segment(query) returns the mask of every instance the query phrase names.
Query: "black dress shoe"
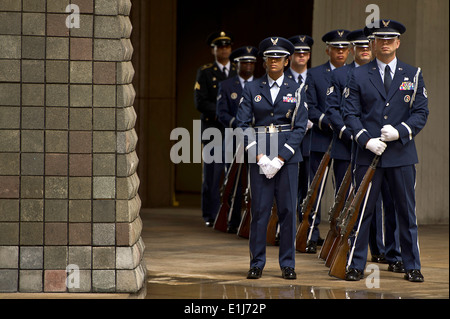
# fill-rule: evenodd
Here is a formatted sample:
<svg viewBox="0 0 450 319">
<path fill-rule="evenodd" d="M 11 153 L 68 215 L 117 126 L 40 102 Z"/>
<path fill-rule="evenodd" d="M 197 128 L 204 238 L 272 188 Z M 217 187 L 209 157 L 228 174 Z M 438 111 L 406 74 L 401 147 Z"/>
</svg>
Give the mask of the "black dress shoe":
<svg viewBox="0 0 450 319">
<path fill-rule="evenodd" d="M 405 271 L 404 266 L 402 261 L 397 261 L 393 263 L 389 263 L 388 270 L 396 273 L 405 273 Z"/>
<path fill-rule="evenodd" d="M 317 241 L 317 246 L 323 246 L 324 240 L 324 239 L 319 237 Z"/>
<path fill-rule="evenodd" d="M 309 241 L 307 242 L 306 253 L 308 253 L 315 254 L 317 251 L 317 242 L 313 241 Z"/>
<path fill-rule="evenodd" d="M 424 280 L 424 278 L 419 269 L 412 269 L 414 270 L 410 270 L 406 271 L 406 273 L 404 277 L 407 280 L 411 282 L 423 282 Z"/>
<path fill-rule="evenodd" d="M 381 263 L 385 264 L 388 263 L 386 259 L 385 260 L 385 256 L 382 252 L 382 254 L 376 255 L 377 254 L 372 255 L 371 260 L 372 262 Z"/>
<path fill-rule="evenodd" d="M 261 278 L 262 274 L 262 270 L 260 268 L 256 267 L 252 267 L 248 272 L 247 277 L 247 279 L 257 279 Z"/>
<path fill-rule="evenodd" d="M 297 277 L 295 272 L 293 268 L 289 267 L 283 267 L 282 270 L 282 278 L 287 279 L 296 279 Z"/>
<path fill-rule="evenodd" d="M 209 220 L 205 222 L 205 226 L 208 227 L 213 227 L 215 220 L 213 219 L 209 219 Z"/>
<path fill-rule="evenodd" d="M 357 269 L 352 269 L 354 268 L 350 269 L 346 272 L 345 279 L 347 281 L 358 281 L 363 278 L 363 272 Z"/>
<path fill-rule="evenodd" d="M 233 226 L 228 226 L 227 231 L 227 233 L 234 234 L 238 233 L 237 232 L 237 227 Z"/>
</svg>

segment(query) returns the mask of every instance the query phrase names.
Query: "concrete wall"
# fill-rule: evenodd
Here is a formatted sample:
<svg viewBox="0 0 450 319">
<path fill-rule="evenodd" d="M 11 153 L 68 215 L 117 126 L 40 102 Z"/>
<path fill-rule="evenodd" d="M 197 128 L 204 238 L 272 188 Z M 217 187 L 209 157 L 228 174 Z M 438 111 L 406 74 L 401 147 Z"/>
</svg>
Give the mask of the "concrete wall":
<svg viewBox="0 0 450 319">
<path fill-rule="evenodd" d="M 0 0 L 0 292 L 135 292 L 143 286 L 146 271 L 143 259 L 144 246 L 141 237 L 140 200 L 138 195 L 139 179 L 136 172 L 138 161 L 135 150 L 137 138 L 134 128 L 136 116 L 133 106 L 135 92 L 131 83 L 134 73 L 131 58 L 133 50 L 129 37 L 132 29 L 129 17 L 132 3 L 128 0 Z M 80 28 L 68 28 L 66 7 L 71 3 L 78 5 L 80 12 Z M 66 286 L 66 278 L 71 279 Z"/>
<path fill-rule="evenodd" d="M 347 0 L 336 1 L 330 0 L 315 0 L 314 5 L 313 30 L 314 45 L 311 59 L 313 67 L 326 62 L 325 45 L 321 40 L 321 36 L 330 30 L 342 28 L 352 30 L 364 27 L 366 18 L 370 13 L 365 13 L 367 4 L 377 4 L 380 9 L 380 18 L 392 19 L 403 23 L 407 29 L 406 33 L 402 35 L 400 47 L 398 51 L 398 58 L 409 64 L 421 67 L 428 93 L 430 113 L 427 124 L 422 131 L 415 139 L 419 157 L 419 163 L 416 167 L 417 172 L 416 195 L 417 204 L 416 209 L 419 224 L 449 223 L 449 127 L 448 123 L 449 117 L 449 47 L 448 40 L 444 38 L 449 29 L 449 2 L 445 0 L 426 1 L 422 0 L 381 0 L 377 1 L 365 0 L 361 1 Z M 323 207 L 330 207 L 333 200 L 331 183 L 328 183 L 323 202 Z"/>
</svg>

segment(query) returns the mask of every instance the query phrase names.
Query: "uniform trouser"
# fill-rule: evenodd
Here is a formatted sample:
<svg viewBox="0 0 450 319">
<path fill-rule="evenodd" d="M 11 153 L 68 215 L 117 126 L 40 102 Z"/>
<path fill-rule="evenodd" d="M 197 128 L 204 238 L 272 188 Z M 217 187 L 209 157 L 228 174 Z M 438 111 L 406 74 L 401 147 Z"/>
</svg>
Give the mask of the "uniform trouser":
<svg viewBox="0 0 450 319">
<path fill-rule="evenodd" d="M 299 163 L 299 169 L 298 176 L 299 180 L 298 189 L 298 194 L 297 209 L 299 222 L 303 221 L 302 220 L 302 210 L 301 205 L 303 201 L 307 196 L 307 194 L 310 182 L 309 177 L 310 176 L 309 171 L 310 170 L 309 165 L 309 156 L 303 156 L 303 161 Z"/>
<path fill-rule="evenodd" d="M 400 167 L 386 168 L 377 168 L 372 179 L 372 184 L 370 192 L 361 222 L 360 230 L 355 243 L 355 237 L 351 237 L 351 243 L 355 245 L 354 253 L 349 268 L 354 268 L 363 271 L 366 263 L 370 226 L 375 210 L 375 206 L 381 190 L 383 179 L 386 179 L 393 200 L 398 223 L 399 235 L 399 239 L 401 250 L 401 256 L 404 264 L 405 270 L 420 269 L 420 258 L 418 240 L 418 230 L 415 209 L 415 183 L 416 173 L 414 164 Z M 361 166 L 357 165 L 355 168 L 355 175 L 356 185 L 359 185 L 368 168 L 367 166 Z M 363 200 L 357 223 L 355 225 L 355 231 L 361 218 L 364 201 Z"/>
<path fill-rule="evenodd" d="M 221 202 L 220 191 L 220 186 L 222 174 L 224 173 L 224 164 L 212 162 L 213 163 L 203 163 L 202 188 L 201 196 L 201 200 L 202 216 L 205 221 L 214 220 L 219 210 Z"/>
<path fill-rule="evenodd" d="M 249 164 L 251 188 L 251 223 L 249 243 L 250 249 L 250 267 L 257 267 L 263 270 L 266 260 L 266 239 L 268 223 L 275 198 L 280 229 L 279 263 L 281 268 L 286 267 L 295 268 L 296 207 L 298 186 L 298 163 L 286 163 L 272 179 L 267 179 L 265 175 L 261 173 L 258 164 Z"/>
<path fill-rule="evenodd" d="M 369 247 L 372 255 L 376 255 L 385 254 L 385 257 L 388 263 L 393 263 L 401 260 L 398 229 L 397 224 L 394 204 L 392 199 L 387 181 L 383 178 L 380 196 L 378 197 L 373 218 L 370 226 L 369 243 Z M 384 217 L 383 214 L 383 208 L 384 210 Z"/>
</svg>

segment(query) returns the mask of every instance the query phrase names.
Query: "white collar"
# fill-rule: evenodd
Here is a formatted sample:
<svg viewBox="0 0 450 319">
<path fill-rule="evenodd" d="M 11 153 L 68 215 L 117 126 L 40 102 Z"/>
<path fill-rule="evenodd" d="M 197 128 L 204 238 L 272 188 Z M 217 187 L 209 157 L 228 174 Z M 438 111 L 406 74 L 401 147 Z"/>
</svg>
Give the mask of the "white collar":
<svg viewBox="0 0 450 319">
<path fill-rule="evenodd" d="M 249 82 L 253 81 L 254 76 L 253 75 L 248 79 L 246 80 L 244 79 L 240 76 L 238 76 L 241 86 L 244 86 L 244 82 L 246 81 Z"/>
<path fill-rule="evenodd" d="M 384 71 L 387 64 L 383 62 L 378 59 L 376 59 L 378 67 L 382 76 L 384 76 Z M 389 63 L 388 64 L 390 68 L 391 74 L 395 74 L 396 67 L 397 63 L 397 59 L 396 57 Z"/>
<path fill-rule="evenodd" d="M 268 75 L 268 81 L 269 87 L 272 87 L 273 84 L 275 81 L 280 89 L 282 85 L 284 80 L 284 72 L 276 81 L 274 80 Z"/>
<path fill-rule="evenodd" d="M 216 61 L 217 64 L 221 72 L 223 72 L 223 68 L 226 67 L 228 71 L 230 71 L 230 67 L 231 63 L 229 60 L 228 63 L 226 65 L 222 65 L 220 62 Z"/>
</svg>

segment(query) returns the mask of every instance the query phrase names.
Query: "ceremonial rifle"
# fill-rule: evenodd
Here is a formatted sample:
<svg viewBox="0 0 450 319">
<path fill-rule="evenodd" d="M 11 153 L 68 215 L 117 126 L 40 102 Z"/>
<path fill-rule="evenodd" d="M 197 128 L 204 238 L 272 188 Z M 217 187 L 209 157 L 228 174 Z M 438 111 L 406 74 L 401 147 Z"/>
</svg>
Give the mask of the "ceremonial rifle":
<svg viewBox="0 0 450 319">
<path fill-rule="evenodd" d="M 278 221 L 277 208 L 275 203 L 274 202 L 272 209 L 270 218 L 268 223 L 267 230 L 266 239 L 266 243 L 270 245 L 275 245 Z"/>
<path fill-rule="evenodd" d="M 354 193 L 354 188 L 352 184 L 351 183 L 351 188 L 344 207 L 341 211 L 337 219 L 336 218 L 337 231 L 338 235 L 334 239 L 329 252 L 326 258 L 325 266 L 330 267 L 331 264 L 334 258 L 339 241 L 341 232 L 341 227 L 342 221 L 346 218 L 348 211 L 349 208 L 353 200 L 355 194 Z"/>
<path fill-rule="evenodd" d="M 308 218 L 313 206 L 316 201 L 319 187 L 327 172 L 329 167 L 330 157 L 332 142 L 331 142 L 321 161 L 319 166 L 308 190 L 306 198 L 303 201 L 301 205 L 302 213 L 302 221 L 297 229 L 296 238 L 296 250 L 300 252 L 306 252 L 307 241 L 307 237 L 308 230 L 310 226 Z"/>
<path fill-rule="evenodd" d="M 351 183 L 352 175 L 351 168 L 351 164 L 349 164 L 345 174 L 338 191 L 336 194 L 334 203 L 329 212 L 329 216 L 330 228 L 328 232 L 319 254 L 319 259 L 326 260 L 331 248 L 335 238 L 338 236 L 337 219 L 344 206 L 347 193 Z"/>
<path fill-rule="evenodd" d="M 242 216 L 237 235 L 244 238 L 249 238 L 251 218 L 251 200 L 250 187 L 250 183 L 248 183 L 248 176 L 247 167 L 244 165 L 242 174 L 243 178 L 243 188 L 245 188 L 244 199 L 244 212 Z"/>
<path fill-rule="evenodd" d="M 347 260 L 347 256 L 349 249 L 348 239 L 358 218 L 359 212 L 363 199 L 365 198 L 365 203 L 360 217 L 363 218 L 364 211 L 370 191 L 371 181 L 376 169 L 376 166 L 379 160 L 380 156 L 376 155 L 364 176 L 362 181 L 358 188 L 358 190 L 355 195 L 350 206 L 347 214 L 347 218 L 343 220 L 341 227 L 341 233 L 336 254 L 329 270 L 329 275 L 341 279 L 345 279 Z"/>
<path fill-rule="evenodd" d="M 216 230 L 226 232 L 227 230 L 229 216 L 230 218 L 233 207 L 234 199 L 239 182 L 242 163 L 238 163 L 239 154 L 242 152 L 241 145 L 239 145 L 235 154 L 233 160 L 227 173 L 223 184 L 224 186 L 222 197 L 222 202 L 216 217 L 213 228 Z M 231 206 L 230 203 L 230 198 L 231 200 Z"/>
</svg>

